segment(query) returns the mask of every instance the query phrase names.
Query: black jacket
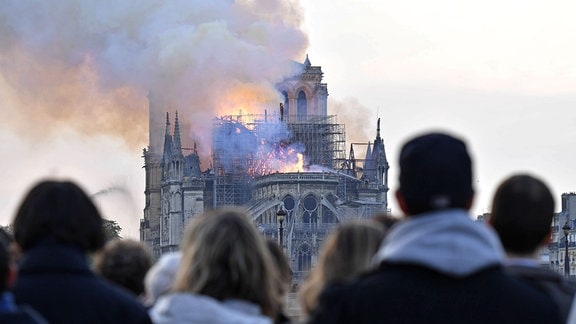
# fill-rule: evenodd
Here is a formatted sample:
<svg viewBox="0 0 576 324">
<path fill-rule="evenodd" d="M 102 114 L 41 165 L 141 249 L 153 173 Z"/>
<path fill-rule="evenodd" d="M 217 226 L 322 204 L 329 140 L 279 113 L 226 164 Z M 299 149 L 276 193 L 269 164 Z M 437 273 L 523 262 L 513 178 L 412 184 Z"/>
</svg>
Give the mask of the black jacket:
<svg viewBox="0 0 576 324">
<path fill-rule="evenodd" d="M 464 278 L 451 277 L 421 266 L 405 264 L 383 264 L 379 269 L 350 284 L 328 286 L 320 297 L 318 309 L 312 314 L 310 323 L 561 323 L 560 315 L 552 300 L 546 295 L 506 274 L 500 266 L 491 267 Z"/>
<path fill-rule="evenodd" d="M 23 258 L 19 268 L 18 279 L 13 291 L 17 303 L 30 305 L 51 323 L 151 323 L 150 319 L 145 308 L 133 297 L 127 293 L 98 277 L 90 270 L 85 255 L 78 249 L 53 243 L 43 243 L 28 251 Z"/>
<path fill-rule="evenodd" d="M 524 281 L 545 292 L 553 298 L 557 304 L 560 310 L 563 319 L 567 319 L 576 291 L 576 283 L 551 270 L 540 267 L 526 266 L 513 264 L 506 267 L 506 270 L 514 276 Z"/>
</svg>

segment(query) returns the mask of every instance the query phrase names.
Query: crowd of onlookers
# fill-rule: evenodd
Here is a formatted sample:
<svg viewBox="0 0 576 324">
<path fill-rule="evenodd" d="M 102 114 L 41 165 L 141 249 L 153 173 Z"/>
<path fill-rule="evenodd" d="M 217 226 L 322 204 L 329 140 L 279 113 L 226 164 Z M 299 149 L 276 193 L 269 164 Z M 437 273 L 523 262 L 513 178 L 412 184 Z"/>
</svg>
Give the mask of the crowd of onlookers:
<svg viewBox="0 0 576 324">
<path fill-rule="evenodd" d="M 154 260 L 148 247 L 137 241 L 126 239 L 105 241 L 102 217 L 88 195 L 75 182 L 50 180 L 39 181 L 25 196 L 13 220 L 12 233 L 0 230 L 0 323 L 283 323 L 298 322 L 321 323 L 576 323 L 575 283 L 541 266 L 538 260 L 538 249 L 550 242 L 550 227 L 554 213 L 554 199 L 547 185 L 536 177 L 526 174 L 514 175 L 502 182 L 495 192 L 489 224 L 474 222 L 468 212 L 473 202 L 472 162 L 465 143 L 456 137 L 441 133 L 430 133 L 414 137 L 401 148 L 399 166 L 399 187 L 394 195 L 405 217 L 375 215 L 369 220 L 348 222 L 339 226 L 324 243 L 317 263 L 297 291 L 303 318 L 292 318 L 286 314 L 287 295 L 291 288 L 292 272 L 283 251 L 276 242 L 265 240 L 244 210 L 235 207 L 216 209 L 195 217 L 186 228 L 180 250 Z"/>
</svg>

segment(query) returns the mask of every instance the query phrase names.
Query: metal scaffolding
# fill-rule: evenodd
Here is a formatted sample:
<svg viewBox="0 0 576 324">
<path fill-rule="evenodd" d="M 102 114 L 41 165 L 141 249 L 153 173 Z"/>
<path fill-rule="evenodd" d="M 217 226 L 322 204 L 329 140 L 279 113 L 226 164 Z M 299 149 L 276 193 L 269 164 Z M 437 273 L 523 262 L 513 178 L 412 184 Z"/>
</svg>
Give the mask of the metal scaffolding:
<svg viewBox="0 0 576 324">
<path fill-rule="evenodd" d="M 276 162 L 281 162 L 293 158 L 295 153 L 303 153 L 306 168 L 316 166 L 333 170 L 339 169 L 345 160 L 345 126 L 337 123 L 336 116 L 309 116 L 304 120 L 285 123 L 280 120 L 278 115 L 246 115 L 226 116 L 214 119 L 213 126 L 213 138 L 214 196 L 214 206 L 241 205 L 247 202 L 250 198 L 250 192 L 251 180 L 255 177 L 280 171 Z"/>
</svg>

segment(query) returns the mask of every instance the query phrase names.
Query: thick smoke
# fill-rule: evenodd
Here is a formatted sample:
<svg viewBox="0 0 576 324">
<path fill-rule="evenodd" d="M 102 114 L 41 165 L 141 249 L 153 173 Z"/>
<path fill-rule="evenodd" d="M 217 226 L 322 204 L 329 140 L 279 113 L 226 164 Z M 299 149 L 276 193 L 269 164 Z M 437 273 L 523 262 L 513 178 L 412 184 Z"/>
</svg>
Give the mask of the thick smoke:
<svg viewBox="0 0 576 324">
<path fill-rule="evenodd" d="M 211 120 L 216 114 L 262 112 L 264 105 L 280 101 L 272 85 L 293 72 L 290 60 L 301 60 L 307 43 L 306 37 L 299 28 L 301 21 L 300 7 L 295 0 L 173 0 L 134 0 L 118 1 L 64 0 L 56 2 L 37 0 L 2 0 L 0 4 L 0 118 L 5 122 L 9 120 L 11 129 L 42 139 L 66 125 L 86 134 L 109 134 L 121 137 L 130 143 L 143 145 L 147 140 L 147 94 L 151 94 L 154 108 L 161 117 L 164 111 L 179 110 L 181 119 L 189 128 L 183 130 L 183 140 L 198 141 L 203 152 L 209 151 L 209 143 L 203 134 L 210 134 Z M 158 121 L 163 129 L 163 118 Z M 31 123 L 39 126 L 30 129 Z"/>
</svg>

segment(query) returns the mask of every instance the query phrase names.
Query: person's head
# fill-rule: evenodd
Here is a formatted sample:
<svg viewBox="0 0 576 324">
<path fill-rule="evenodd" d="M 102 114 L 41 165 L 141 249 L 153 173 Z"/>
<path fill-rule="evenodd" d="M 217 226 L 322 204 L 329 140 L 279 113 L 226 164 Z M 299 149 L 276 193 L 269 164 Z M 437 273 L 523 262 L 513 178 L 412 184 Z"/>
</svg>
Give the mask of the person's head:
<svg viewBox="0 0 576 324">
<path fill-rule="evenodd" d="M 284 296 L 288 292 L 292 278 L 292 271 L 289 264 L 288 260 L 284 252 L 280 247 L 276 241 L 270 240 L 266 240 L 266 244 L 268 249 L 271 254 L 274 265 L 275 264 L 279 274 L 279 280 L 278 285 L 279 295 Z"/>
<path fill-rule="evenodd" d="M 498 234 L 505 250 L 509 253 L 523 255 L 532 254 L 548 239 L 551 225 L 554 214 L 554 199 L 547 185 L 542 181 L 529 175 L 516 175 L 507 179 L 498 187 L 493 200 L 490 222 Z"/>
<path fill-rule="evenodd" d="M 355 276 L 372 267 L 372 259 L 379 247 L 385 235 L 385 231 L 376 223 L 372 221 L 353 221 L 342 225 L 329 237 L 324 246 L 317 267 L 322 271 L 326 281 L 341 280 L 346 280 Z"/>
<path fill-rule="evenodd" d="M 109 241 L 101 251 L 94 257 L 94 268 L 97 273 L 108 280 L 131 291 L 134 295 L 139 296 L 144 293 L 144 279 L 153 262 L 152 255 L 148 247 L 143 243 L 133 240 L 126 239 L 122 240 L 115 240 Z"/>
<path fill-rule="evenodd" d="M 355 221 L 343 224 L 336 231 L 330 235 L 322 249 L 318 263 L 302 287 L 300 291 L 301 302 L 305 312 L 310 313 L 316 306 L 318 296 L 326 283 L 337 282 L 345 282 L 373 268 L 374 266 L 372 259 L 380 246 L 385 236 L 385 231 L 382 225 L 371 220 L 369 221 Z"/>
<path fill-rule="evenodd" d="M 75 183 L 68 181 L 45 180 L 38 183 L 27 193 L 18 210 L 13 223 L 14 239 L 24 253 L 42 240 L 52 240 L 59 243 L 74 246 L 84 251 L 95 251 L 101 248 L 105 242 L 105 238 L 102 223 L 102 219 L 96 207 L 86 193 Z"/>
<path fill-rule="evenodd" d="M 156 263 L 152 265 L 152 266 L 147 273 L 144 280 L 146 293 L 146 303 L 153 306 L 158 298 L 167 293 L 172 289 L 175 276 L 179 267 L 181 259 L 181 252 L 171 252 L 162 255 Z"/>
<path fill-rule="evenodd" d="M 402 146 L 399 163 L 400 167 L 399 188 L 396 194 L 401 209 L 408 215 L 415 215 L 431 211 L 452 208 L 469 209 L 472 203 L 473 194 L 472 177 L 472 162 L 465 143 L 461 140 L 449 135 L 441 133 L 430 133 L 413 138 Z"/>
<path fill-rule="evenodd" d="M 376 223 L 381 224 L 385 232 L 389 232 L 387 231 L 398 222 L 398 218 L 393 216 L 386 213 L 377 213 L 373 215 L 372 215 L 371 219 L 375 221 Z"/>
<path fill-rule="evenodd" d="M 217 209 L 199 216 L 190 223 L 186 230 L 181 248 L 182 256 L 181 265 L 177 273 L 173 290 L 177 292 L 190 292 L 209 296 L 218 300 L 233 299 L 245 300 L 259 305 L 263 313 L 274 318 L 279 307 L 279 298 L 276 285 L 278 273 L 272 263 L 272 259 L 263 239 L 247 214 L 237 209 Z"/>
</svg>

